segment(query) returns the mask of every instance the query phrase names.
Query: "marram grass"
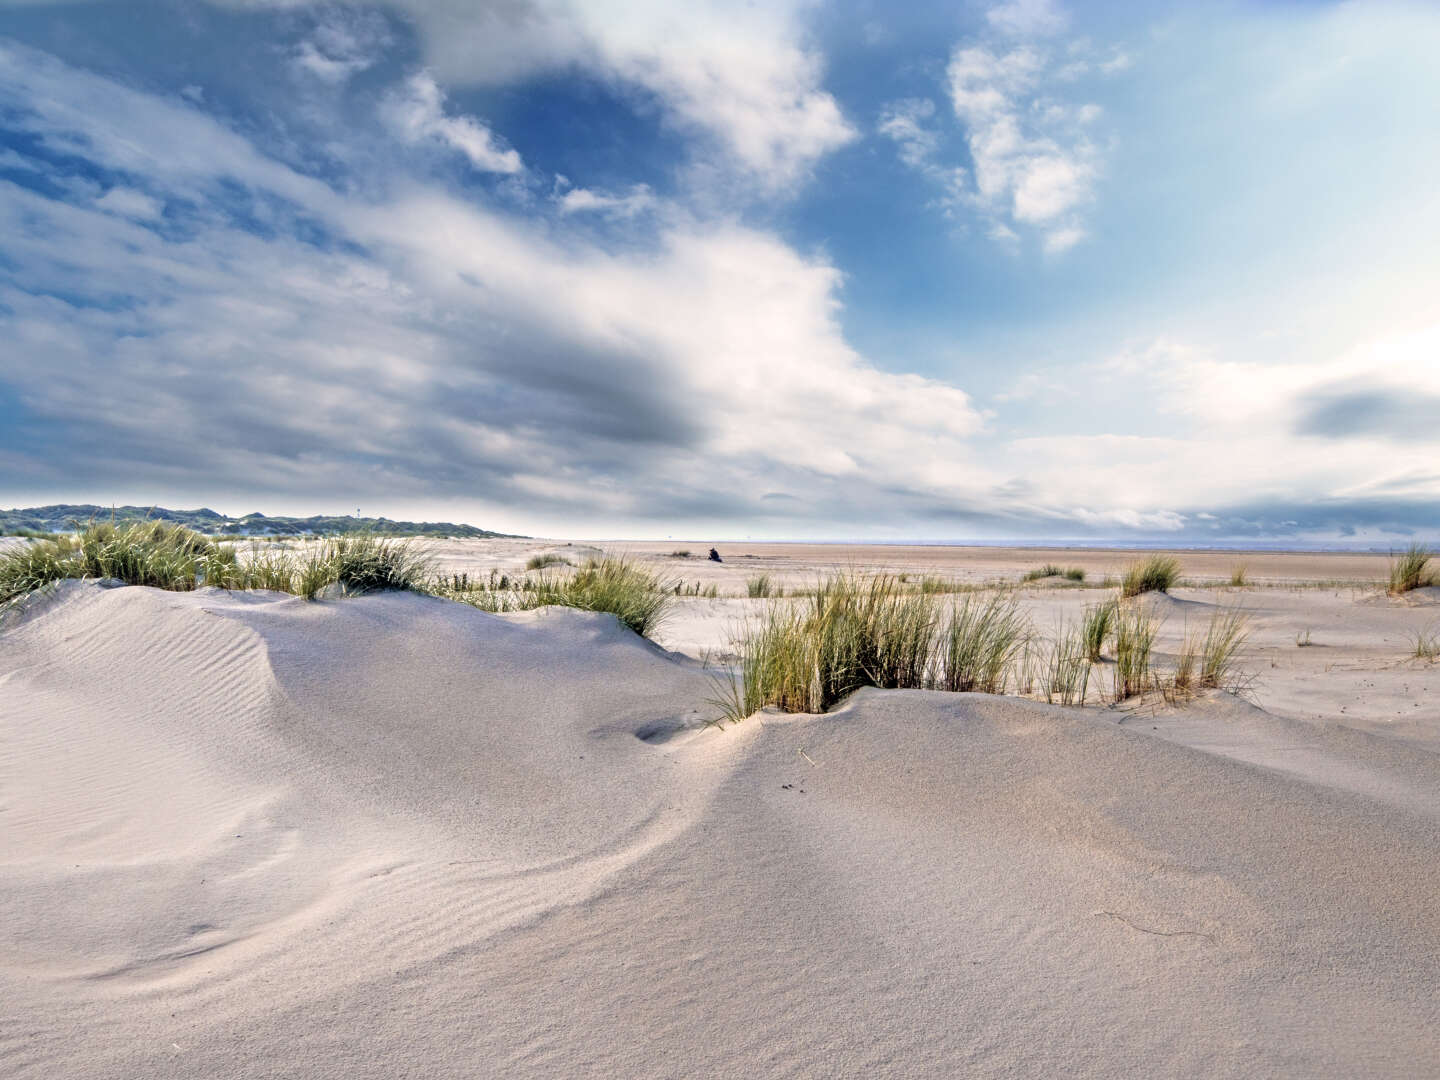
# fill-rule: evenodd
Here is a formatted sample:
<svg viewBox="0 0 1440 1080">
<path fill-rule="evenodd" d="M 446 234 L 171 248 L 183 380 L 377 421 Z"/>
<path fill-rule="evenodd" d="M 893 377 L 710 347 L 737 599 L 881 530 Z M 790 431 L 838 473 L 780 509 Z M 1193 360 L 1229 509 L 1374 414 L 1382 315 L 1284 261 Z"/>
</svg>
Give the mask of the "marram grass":
<svg viewBox="0 0 1440 1080">
<path fill-rule="evenodd" d="M 1091 664 L 1100 662 L 1105 642 L 1111 637 L 1119 609 L 1117 601 L 1112 599 L 1099 604 L 1087 607 L 1080 628 L 1081 644 Z"/>
<path fill-rule="evenodd" d="M 494 613 L 529 610 L 545 606 L 560 606 L 614 614 L 628 627 L 644 637 L 652 637 L 669 614 L 675 596 L 685 594 L 679 583 L 664 580 L 624 557 L 606 556 L 588 561 L 572 573 L 559 576 L 513 577 L 493 572 L 488 579 L 456 575 L 432 581 L 428 591 Z"/>
<path fill-rule="evenodd" d="M 1054 638 L 1037 643 L 1035 647 L 1037 663 L 1038 693 L 1049 703 L 1067 706 L 1084 705 L 1088 693 L 1092 664 L 1085 641 L 1084 625 L 1072 625 L 1061 622 Z"/>
<path fill-rule="evenodd" d="M 1128 598 L 1152 591 L 1165 593 L 1179 582 L 1180 568 L 1178 560 L 1169 556 L 1154 555 L 1132 564 L 1126 569 L 1122 582 L 1122 595 Z"/>
<path fill-rule="evenodd" d="M 39 540 L 0 556 L 0 601 L 9 601 L 67 579 L 116 579 L 128 585 L 143 585 L 174 591 L 189 591 L 207 583 L 228 588 L 241 576 L 233 549 L 217 544 L 186 527 L 158 522 L 138 522 L 122 525 L 92 524 L 76 535 Z"/>
<path fill-rule="evenodd" d="M 792 712 L 825 712 L 862 686 L 896 689 L 928 688 L 1003 693 L 1030 633 L 1012 595 L 966 596 L 944 616 L 938 595 L 915 590 L 891 574 L 840 573 L 824 581 L 800 603 L 774 603 L 740 627 L 731 643 L 740 656 L 739 671 L 718 681 L 717 703 L 725 719 L 739 720 L 768 705 Z"/>
<path fill-rule="evenodd" d="M 1114 623 L 1115 657 L 1113 696 L 1117 702 L 1141 695 L 1153 688 L 1152 669 L 1152 652 L 1158 630 L 1158 620 L 1142 605 L 1137 604 L 1118 611 Z"/>
<path fill-rule="evenodd" d="M 172 591 L 189 591 L 206 585 L 226 589 L 266 589 L 296 594 L 312 600 L 327 586 L 338 584 L 350 593 L 384 589 L 422 590 L 430 573 L 428 563 L 408 542 L 361 535 L 332 538 L 302 558 L 274 549 L 241 558 L 234 542 L 218 542 L 183 526 L 159 522 L 134 522 L 126 524 L 91 524 L 76 535 L 42 540 L 0 555 L 0 602 L 8 602 L 68 579 L 113 580 Z"/>
<path fill-rule="evenodd" d="M 1401 553 L 1392 557 L 1390 571 L 1389 592 L 1396 596 L 1416 589 L 1440 584 L 1440 576 L 1428 566 L 1434 554 L 1425 544 L 1412 543 Z"/>
<path fill-rule="evenodd" d="M 1063 568 L 1055 564 L 1045 564 L 1044 566 L 1033 569 L 1022 575 L 1021 581 L 1026 582 L 1042 580 L 1053 577 L 1060 578 L 1078 583 L 1084 583 L 1086 573 L 1084 569 L 1077 567 Z"/>
</svg>

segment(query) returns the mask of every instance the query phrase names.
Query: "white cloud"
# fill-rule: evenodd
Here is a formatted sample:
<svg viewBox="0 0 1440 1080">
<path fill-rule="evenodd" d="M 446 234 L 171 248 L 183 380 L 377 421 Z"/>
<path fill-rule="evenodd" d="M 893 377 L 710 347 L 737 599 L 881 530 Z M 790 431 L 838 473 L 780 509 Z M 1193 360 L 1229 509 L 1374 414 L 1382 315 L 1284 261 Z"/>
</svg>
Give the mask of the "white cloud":
<svg viewBox="0 0 1440 1080">
<path fill-rule="evenodd" d="M 94 201 L 97 208 L 126 217 L 142 220 L 154 220 L 162 217 L 164 206 L 163 202 L 135 189 L 116 186 Z"/>
<path fill-rule="evenodd" d="M 822 88 L 823 57 L 808 44 L 805 22 L 814 0 L 773 0 L 764 4 L 739 0 L 699 0 L 679 6 L 668 0 L 381 0 L 413 21 L 420 35 L 426 67 L 446 86 L 501 85 L 542 74 L 580 68 L 625 87 L 654 95 L 669 123 L 703 138 L 694 149 L 700 175 L 742 173 L 765 194 L 781 193 L 803 180 L 814 161 L 856 137 L 833 97 Z M 212 0 L 240 7 L 290 7 L 296 0 Z"/>
<path fill-rule="evenodd" d="M 350 12 L 340 8 L 329 8 L 322 13 L 311 34 L 297 45 L 294 62 L 298 69 L 324 82 L 335 84 L 343 83 L 357 73 L 375 65 L 382 51 L 391 43 L 389 30 L 384 19 L 375 12 Z"/>
<path fill-rule="evenodd" d="M 470 116 L 446 116 L 444 95 L 430 74 L 422 72 L 410 77 L 403 89 L 387 98 L 382 108 L 384 118 L 399 137 L 410 143 L 435 141 L 463 154 L 478 171 L 512 174 L 523 171 L 521 157 L 515 150 L 503 148 L 490 129 Z"/>
<path fill-rule="evenodd" d="M 955 217 L 958 208 L 967 201 L 966 187 L 969 173 L 964 168 L 942 164 L 936 160 L 942 144 L 941 133 L 928 124 L 936 112 L 934 101 L 911 98 L 888 103 L 882 110 L 877 132 L 897 143 L 900 160 L 924 176 L 939 189 L 939 195 L 930 203 L 949 219 Z"/>
<path fill-rule="evenodd" d="M 1428 466 L 1440 452 L 1440 366 L 1428 361 L 1440 353 L 1440 323 L 1411 333 L 1376 340 L 1323 358 L 1286 362 L 1228 359 L 1191 344 L 1162 339 L 1086 367 L 1026 372 L 1000 400 L 1042 400 L 1060 386 L 1066 387 L 1065 414 L 1121 421 L 1115 403 L 1163 434 L 1085 433 L 1017 437 L 1003 446 L 1002 458 L 1022 475 L 1043 476 L 1044 496 L 1071 507 L 1088 507 L 1108 520 L 1072 508 L 1074 520 L 1159 531 L 1170 527 L 1154 514 L 1179 514 L 1173 507 L 1312 506 L 1335 500 L 1403 497 L 1421 501 L 1440 499 L 1440 471 Z M 1209 523 L 1218 517 L 1207 511 L 1189 516 Z"/>
<path fill-rule="evenodd" d="M 1046 62 L 1044 56 L 1029 45 L 998 53 L 985 46 L 966 46 L 955 49 L 948 70 L 952 105 L 967 134 L 980 207 L 1003 221 L 1043 228 L 1047 250 L 1057 251 L 1073 245 L 1085 234 L 1075 216 L 1093 196 L 1093 186 L 1099 174 L 1098 153 L 1083 130 L 1100 115 L 1096 106 L 1073 106 L 1047 100 L 1041 92 Z"/>
<path fill-rule="evenodd" d="M 622 195 L 599 192 L 583 188 L 573 188 L 557 196 L 561 214 L 596 212 L 608 217 L 631 218 L 655 208 L 658 201 L 648 185 L 638 184 Z"/>
<path fill-rule="evenodd" d="M 1068 24 L 1068 17 L 1054 0 L 1009 0 L 986 11 L 986 18 L 991 27 L 1002 33 L 1019 36 L 1056 34 L 1064 30 Z"/>
<path fill-rule="evenodd" d="M 820 53 L 806 46 L 803 17 L 810 5 L 806 0 L 780 0 L 764 4 L 703 0 L 677 7 L 666 0 L 517 0 L 477 4 L 470 0 L 391 0 L 415 20 L 424 41 L 427 63 L 446 84 L 496 84 L 576 65 L 655 94 L 672 124 L 716 139 L 723 155 L 702 155 L 714 166 L 748 173 L 770 191 L 783 189 L 801 179 L 813 162 L 856 136 L 832 96 L 821 88 L 823 65 Z"/>
<path fill-rule="evenodd" d="M 877 131 L 898 143 L 901 160 L 911 167 L 922 168 L 930 163 L 939 146 L 939 134 L 926 124 L 935 114 L 935 103 L 928 99 L 905 99 L 888 104 L 882 111 Z"/>
<path fill-rule="evenodd" d="M 1050 254 L 1060 254 L 1068 250 L 1085 239 L 1087 234 L 1082 228 L 1075 226 L 1063 226 L 1052 230 L 1045 235 L 1043 242 L 1045 251 Z"/>
<path fill-rule="evenodd" d="M 964 41 L 953 49 L 946 74 L 950 102 L 970 155 L 970 170 L 943 163 L 944 132 L 935 125 L 934 104 L 927 99 L 907 99 L 886 105 L 877 131 L 896 142 L 901 160 L 944 191 L 936 203 L 948 217 L 967 207 L 985 220 L 984 233 L 1009 248 L 1018 249 L 1022 229 L 1036 230 L 1047 254 L 1060 254 L 1087 238 L 1082 212 L 1093 199 L 1101 170 L 1101 154 L 1089 132 L 1103 116 L 1095 103 L 1066 101 L 1054 95 L 1054 87 L 1089 73 L 1093 46 L 1083 37 L 1068 43 L 1057 61 L 1040 38 L 1063 31 L 1068 21 L 1058 6 L 1045 0 L 1021 0 L 991 8 L 986 17 L 991 27 L 1009 40 L 1004 44 Z"/>
<path fill-rule="evenodd" d="M 780 195 L 804 180 L 815 161 L 853 140 L 857 134 L 823 84 L 823 55 L 809 43 L 806 23 L 814 0 L 775 0 L 762 4 L 739 0 L 700 0 L 679 6 L 667 0 L 378 0 L 412 21 L 420 36 L 425 67 L 439 84 L 450 87 L 503 85 L 539 75 L 583 69 L 627 91 L 653 95 L 669 124 L 699 137 L 692 148 L 698 177 L 725 178 L 716 185 L 738 200 L 743 192 Z M 341 29 L 310 37 L 297 49 L 296 66 L 324 80 L 341 82 L 369 62 L 365 35 Z M 218 5 L 246 9 L 303 7 L 306 0 L 210 0 Z M 353 7 L 369 6 L 372 0 L 341 0 Z M 742 174 L 749 186 L 728 183 L 735 174 Z M 459 141 L 485 146 L 462 131 Z M 321 25 L 344 24 L 337 16 Z"/>
<path fill-rule="evenodd" d="M 1132 65 L 1133 61 L 1130 55 L 1122 51 L 1115 50 L 1110 57 L 1099 63 L 1099 70 L 1105 74 L 1114 74 L 1129 69 Z"/>
</svg>

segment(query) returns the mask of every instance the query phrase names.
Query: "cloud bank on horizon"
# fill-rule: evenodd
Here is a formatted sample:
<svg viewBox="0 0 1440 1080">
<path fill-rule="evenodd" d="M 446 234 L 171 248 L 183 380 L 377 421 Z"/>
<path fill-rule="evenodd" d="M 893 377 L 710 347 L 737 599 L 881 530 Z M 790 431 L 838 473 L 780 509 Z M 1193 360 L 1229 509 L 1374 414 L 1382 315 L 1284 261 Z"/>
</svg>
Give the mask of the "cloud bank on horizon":
<svg viewBox="0 0 1440 1080">
<path fill-rule="evenodd" d="M 1195 15 L 1182 4 L 1122 18 L 1110 5 L 1031 0 L 890 10 L 872 3 L 694 3 L 222 0 L 210 3 L 0 2 L 0 502 L 206 502 L 226 511 L 311 512 L 347 507 L 537 533 L 889 537 L 1388 537 L 1440 533 L 1440 208 L 1432 104 L 1440 90 L 1440 11 L 1409 3 L 1229 4 Z"/>
</svg>

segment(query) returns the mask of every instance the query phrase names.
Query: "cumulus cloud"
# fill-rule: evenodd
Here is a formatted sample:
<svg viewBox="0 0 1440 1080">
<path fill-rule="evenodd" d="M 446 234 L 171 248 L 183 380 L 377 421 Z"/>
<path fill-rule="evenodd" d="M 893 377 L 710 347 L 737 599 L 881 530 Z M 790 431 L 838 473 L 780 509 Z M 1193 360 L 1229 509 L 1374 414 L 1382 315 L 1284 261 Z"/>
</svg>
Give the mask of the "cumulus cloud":
<svg viewBox="0 0 1440 1080">
<path fill-rule="evenodd" d="M 504 147 L 488 127 L 471 117 L 446 115 L 444 95 L 431 75 L 421 71 L 411 77 L 402 89 L 390 95 L 383 106 L 383 114 L 391 129 L 403 140 L 413 144 L 431 142 L 442 144 L 464 155 L 475 169 L 484 172 L 512 174 L 522 171 L 523 165 L 518 151 Z"/>
<path fill-rule="evenodd" d="M 982 218 L 984 234 L 1017 251 L 1023 230 L 1037 232 L 1044 252 L 1057 256 L 1087 238 L 1083 211 L 1093 200 L 1102 169 L 1102 152 L 1091 131 L 1103 115 L 1099 105 L 1067 99 L 1057 93 L 1063 86 L 1095 71 L 1112 72 L 1120 69 L 1121 53 L 1099 62 L 1090 40 L 1078 37 L 1061 48 L 1046 40 L 1064 31 L 1069 19 L 1051 0 L 1019 0 L 989 8 L 986 21 L 994 33 L 988 39 L 963 41 L 953 49 L 946 71 L 948 98 L 969 156 L 969 169 L 945 161 L 946 135 L 930 99 L 904 99 L 885 106 L 876 131 L 895 142 L 900 159 L 936 186 L 940 193 L 933 203 L 950 217 L 965 208 Z"/>
<path fill-rule="evenodd" d="M 965 130 L 973 168 L 977 205 L 1001 222 L 1037 227 L 1043 230 L 1047 250 L 1058 251 L 1071 246 L 1085 235 L 1076 215 L 1091 199 L 1099 170 L 1099 154 L 1086 129 L 1099 114 L 1095 106 L 1066 104 L 1047 99 L 1043 91 L 1047 60 L 1042 52 L 1026 44 L 1001 52 L 984 45 L 959 46 L 951 56 L 948 75 L 952 107 Z"/>
</svg>

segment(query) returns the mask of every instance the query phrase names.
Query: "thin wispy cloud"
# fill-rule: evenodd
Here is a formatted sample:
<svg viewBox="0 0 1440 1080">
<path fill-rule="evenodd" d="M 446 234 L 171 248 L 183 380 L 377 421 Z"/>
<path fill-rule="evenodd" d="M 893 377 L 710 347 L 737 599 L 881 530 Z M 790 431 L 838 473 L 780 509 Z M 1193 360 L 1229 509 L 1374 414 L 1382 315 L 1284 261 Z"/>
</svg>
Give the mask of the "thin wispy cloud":
<svg viewBox="0 0 1440 1080">
<path fill-rule="evenodd" d="M 447 113 L 444 94 L 429 73 L 421 72 L 409 78 L 403 87 L 389 95 L 383 106 L 383 113 L 389 125 L 402 141 L 411 144 L 433 143 L 443 145 L 463 155 L 475 169 L 485 172 L 518 173 L 523 169 L 521 158 L 515 150 L 503 147 L 493 132 L 474 117 Z"/>
</svg>

